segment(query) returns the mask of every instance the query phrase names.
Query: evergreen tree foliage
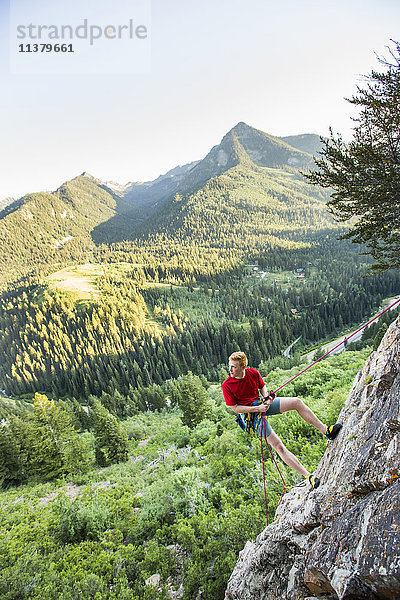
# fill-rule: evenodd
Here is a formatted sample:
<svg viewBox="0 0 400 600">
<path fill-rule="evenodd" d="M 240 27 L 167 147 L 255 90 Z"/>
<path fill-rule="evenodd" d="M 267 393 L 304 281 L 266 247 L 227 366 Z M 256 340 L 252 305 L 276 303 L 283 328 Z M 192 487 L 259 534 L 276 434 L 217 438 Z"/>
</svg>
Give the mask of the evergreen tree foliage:
<svg viewBox="0 0 400 600">
<path fill-rule="evenodd" d="M 117 418 L 113 415 L 96 399 L 93 406 L 94 420 L 95 454 L 97 463 L 101 466 L 106 466 L 115 463 L 128 461 L 128 438 L 126 433 L 123 429 Z"/>
<path fill-rule="evenodd" d="M 12 466 L 14 470 L 14 479 L 23 480 L 28 476 L 35 476 L 46 479 L 52 479 L 67 474 L 74 474 L 87 472 L 89 465 L 89 453 L 86 444 L 79 436 L 73 425 L 73 418 L 67 410 L 61 408 L 42 394 L 36 393 L 34 399 L 34 410 L 25 412 L 24 416 L 11 416 L 2 429 L 2 437 L 3 443 L 8 442 L 5 447 L 6 450 L 12 448 L 14 452 Z M 11 467 L 8 463 L 9 475 L 4 478 L 11 480 Z"/>
<path fill-rule="evenodd" d="M 315 160 L 318 169 L 307 176 L 310 182 L 333 189 L 332 197 L 327 206 L 338 221 L 345 221 L 356 216 L 356 220 L 344 236 L 358 243 L 365 243 L 376 262 L 373 270 L 382 270 L 400 266 L 400 68 L 400 44 L 395 41 L 389 61 L 382 58 L 378 60 L 385 68 L 383 72 L 372 71 L 366 78 L 366 87 L 357 87 L 357 93 L 348 101 L 361 110 L 356 121 L 352 142 L 346 143 L 340 133 L 336 136 L 331 132 L 330 138 L 325 140 L 321 158 Z"/>
<path fill-rule="evenodd" d="M 377 350 L 388 328 L 388 327 L 387 323 L 383 323 L 379 330 L 378 331 L 373 341 L 373 350 Z"/>
<path fill-rule="evenodd" d="M 4 487 L 15 484 L 21 483 L 25 480 L 25 475 L 22 462 L 17 443 L 8 423 L 4 421 L 5 422 L 0 423 L 0 484 Z"/>
<path fill-rule="evenodd" d="M 71 417 L 66 411 L 59 408 L 43 394 L 36 393 L 34 400 L 34 410 L 28 428 L 28 435 L 23 445 L 28 449 L 28 465 L 31 473 L 50 479 L 68 473 L 81 472 L 87 470 L 88 466 L 87 450 L 73 426 Z"/>
<path fill-rule="evenodd" d="M 183 424 L 193 428 L 206 418 L 210 408 L 207 397 L 207 393 L 199 377 L 189 372 L 187 375 L 179 377 L 175 383 L 171 385 L 170 390 L 171 401 L 173 405 L 177 404 L 183 413 L 182 420 Z"/>
</svg>

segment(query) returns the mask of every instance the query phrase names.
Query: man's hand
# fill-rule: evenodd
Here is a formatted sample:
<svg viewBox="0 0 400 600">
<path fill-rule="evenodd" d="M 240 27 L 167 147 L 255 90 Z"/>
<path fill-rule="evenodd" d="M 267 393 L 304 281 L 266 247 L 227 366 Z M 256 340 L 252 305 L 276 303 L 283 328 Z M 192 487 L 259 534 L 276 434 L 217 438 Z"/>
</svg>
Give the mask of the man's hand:
<svg viewBox="0 0 400 600">
<path fill-rule="evenodd" d="M 266 408 L 267 411 L 268 409 L 274 400 L 275 398 L 275 394 L 273 391 L 269 391 L 271 392 L 267 396 L 263 398 L 263 404 Z"/>
<path fill-rule="evenodd" d="M 263 407 L 262 413 L 263 411 L 264 413 L 269 408 L 273 401 L 269 396 L 265 398 L 264 397 L 263 403 L 259 406 Z M 265 411 L 264 410 L 265 408 Z"/>
</svg>

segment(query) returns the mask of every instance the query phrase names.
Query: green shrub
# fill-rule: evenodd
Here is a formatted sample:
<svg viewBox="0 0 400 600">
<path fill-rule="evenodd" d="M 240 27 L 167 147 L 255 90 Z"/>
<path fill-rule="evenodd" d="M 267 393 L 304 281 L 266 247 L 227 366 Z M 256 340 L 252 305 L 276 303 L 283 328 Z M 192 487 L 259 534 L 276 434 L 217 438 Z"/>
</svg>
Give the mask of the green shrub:
<svg viewBox="0 0 400 600">
<path fill-rule="evenodd" d="M 109 522 L 109 512 L 104 503 L 95 498 L 91 503 L 87 503 L 80 499 L 71 502 L 67 497 L 62 497 L 54 503 L 53 509 L 58 518 L 57 533 L 60 540 L 64 543 L 77 543 L 86 540 L 99 540 L 108 526 Z"/>
</svg>

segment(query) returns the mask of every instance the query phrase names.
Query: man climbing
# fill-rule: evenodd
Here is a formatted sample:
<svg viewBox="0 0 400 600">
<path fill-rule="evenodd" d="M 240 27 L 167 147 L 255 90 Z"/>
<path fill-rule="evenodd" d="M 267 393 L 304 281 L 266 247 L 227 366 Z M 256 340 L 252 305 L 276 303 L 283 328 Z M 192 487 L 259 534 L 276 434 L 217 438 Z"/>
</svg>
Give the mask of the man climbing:
<svg viewBox="0 0 400 600">
<path fill-rule="evenodd" d="M 250 421 L 255 432 L 264 437 L 286 464 L 308 479 L 315 490 L 321 482 L 315 475 L 309 473 L 296 457 L 288 450 L 278 436 L 273 431 L 266 419 L 262 419 L 262 413 L 266 416 L 280 414 L 294 409 L 305 421 L 315 427 L 330 440 L 335 439 L 343 425 L 338 423 L 332 426 L 327 426 L 321 422 L 315 414 L 297 397 L 276 397 L 268 392 L 265 384 L 260 374 L 256 369 L 247 367 L 248 362 L 246 355 L 242 352 L 235 352 L 229 358 L 229 370 L 230 376 L 221 384 L 226 404 L 238 415 L 237 420 L 242 428 L 246 430 Z M 261 392 L 262 400 L 258 396 Z"/>
</svg>

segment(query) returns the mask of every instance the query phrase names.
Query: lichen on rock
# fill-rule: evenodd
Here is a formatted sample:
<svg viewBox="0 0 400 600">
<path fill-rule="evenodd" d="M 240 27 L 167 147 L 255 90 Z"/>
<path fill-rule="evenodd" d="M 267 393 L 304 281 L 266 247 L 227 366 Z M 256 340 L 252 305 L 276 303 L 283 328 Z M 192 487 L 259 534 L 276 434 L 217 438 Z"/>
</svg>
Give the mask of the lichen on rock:
<svg viewBox="0 0 400 600">
<path fill-rule="evenodd" d="M 377 351 L 373 353 L 357 376 L 338 421 L 344 425 L 336 441 L 328 443 L 326 451 L 315 472 L 322 482 L 320 488 L 313 490 L 304 482 L 286 494 L 277 510 L 274 522 L 261 533 L 254 543 L 248 541 L 228 582 L 224 600 L 305 600 L 311 597 L 333 600 L 368 600 L 400 598 L 400 373 L 400 316 L 389 328 Z"/>
</svg>

